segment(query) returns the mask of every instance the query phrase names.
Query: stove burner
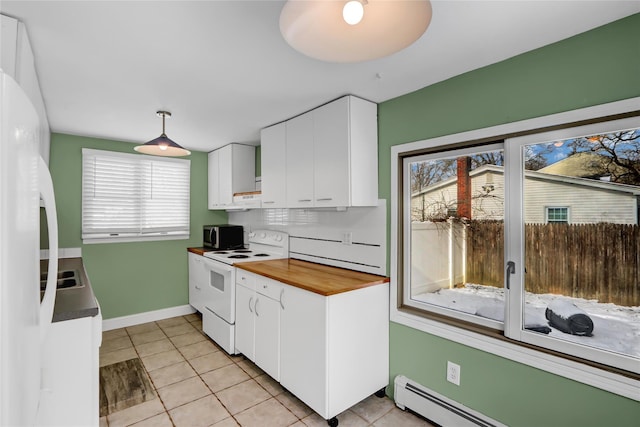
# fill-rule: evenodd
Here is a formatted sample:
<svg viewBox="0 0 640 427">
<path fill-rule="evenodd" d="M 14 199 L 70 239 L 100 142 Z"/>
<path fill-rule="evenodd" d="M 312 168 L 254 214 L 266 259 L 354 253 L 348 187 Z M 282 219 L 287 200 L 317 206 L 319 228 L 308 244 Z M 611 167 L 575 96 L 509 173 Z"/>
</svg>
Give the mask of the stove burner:
<svg viewBox="0 0 640 427">
<path fill-rule="evenodd" d="M 232 255 L 227 258 L 231 259 L 238 259 L 249 258 L 249 256 L 247 255 L 237 254 L 239 255 Z"/>
<path fill-rule="evenodd" d="M 244 250 L 235 250 L 232 252 L 237 253 L 249 253 L 252 251 L 250 250 L 242 249 Z"/>
<path fill-rule="evenodd" d="M 263 253 L 257 253 L 259 254 L 254 254 L 255 257 L 262 257 L 269 256 L 269 254 Z"/>
<path fill-rule="evenodd" d="M 222 251 L 213 251 L 215 252 L 211 252 L 216 255 L 222 255 L 227 254 L 230 252 Z"/>
</svg>

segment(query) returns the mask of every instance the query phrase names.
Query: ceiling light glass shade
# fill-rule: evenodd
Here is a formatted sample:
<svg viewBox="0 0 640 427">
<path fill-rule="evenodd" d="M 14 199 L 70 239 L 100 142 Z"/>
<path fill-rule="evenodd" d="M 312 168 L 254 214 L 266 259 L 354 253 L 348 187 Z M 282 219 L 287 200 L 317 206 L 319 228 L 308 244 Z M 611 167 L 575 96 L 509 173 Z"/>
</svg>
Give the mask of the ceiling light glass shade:
<svg viewBox="0 0 640 427">
<path fill-rule="evenodd" d="M 165 117 L 171 117 L 171 113 L 164 111 L 158 111 L 157 115 L 162 117 L 163 123 L 162 134 L 158 137 L 144 144 L 133 147 L 136 151 L 144 154 L 169 157 L 177 157 L 191 155 L 190 151 L 185 149 L 165 135 Z"/>
<path fill-rule="evenodd" d="M 430 0 L 368 0 L 364 8 L 364 16 L 357 25 L 349 25 L 343 17 L 343 11 L 346 1 L 328 0 L 289 0 L 283 7 L 280 17 L 280 30 L 284 38 L 293 48 L 310 57 L 324 61 L 345 63 L 366 61 L 390 55 L 409 46 L 424 34 L 431 20 L 432 14 Z"/>
<path fill-rule="evenodd" d="M 364 7 L 362 3 L 358 0 L 351 0 L 346 3 L 343 8 L 343 19 L 350 25 L 355 25 L 359 23 L 362 19 L 364 14 Z"/>
</svg>

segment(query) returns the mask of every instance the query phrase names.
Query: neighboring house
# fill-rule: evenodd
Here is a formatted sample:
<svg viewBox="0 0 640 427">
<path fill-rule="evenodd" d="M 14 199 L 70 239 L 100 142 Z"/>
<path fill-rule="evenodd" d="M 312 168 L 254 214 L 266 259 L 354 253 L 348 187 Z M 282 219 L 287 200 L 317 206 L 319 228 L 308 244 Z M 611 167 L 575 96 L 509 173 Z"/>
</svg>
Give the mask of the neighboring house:
<svg viewBox="0 0 640 427">
<path fill-rule="evenodd" d="M 557 175 L 536 171 L 525 171 L 525 223 L 565 222 L 573 224 L 606 222 L 624 224 L 638 224 L 640 193 L 640 187 L 584 178 Z M 470 172 L 472 192 L 472 219 L 486 219 L 499 220 L 503 219 L 504 205 L 504 189 L 503 166 L 485 165 Z M 413 221 L 423 221 L 442 220 L 455 215 L 457 194 L 457 179 L 453 177 L 413 194 L 411 202 Z"/>
</svg>

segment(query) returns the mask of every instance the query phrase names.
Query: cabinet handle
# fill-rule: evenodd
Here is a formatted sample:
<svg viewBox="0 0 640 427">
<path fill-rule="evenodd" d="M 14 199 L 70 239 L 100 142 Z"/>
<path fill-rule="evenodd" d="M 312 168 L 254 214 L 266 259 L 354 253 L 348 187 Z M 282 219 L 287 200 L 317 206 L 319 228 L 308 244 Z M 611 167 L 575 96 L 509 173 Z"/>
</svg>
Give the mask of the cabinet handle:
<svg viewBox="0 0 640 427">
<path fill-rule="evenodd" d="M 311 202 L 311 199 L 299 199 L 298 202 Z"/>
<path fill-rule="evenodd" d="M 279 301 L 280 305 L 283 311 L 285 308 L 283 304 L 283 301 L 284 289 L 281 289 Z"/>
<path fill-rule="evenodd" d="M 271 204 L 275 203 L 275 201 L 262 201 L 263 204 Z"/>
<path fill-rule="evenodd" d="M 200 287 L 196 285 L 195 288 L 197 290 L 201 290 L 201 288 Z"/>
<path fill-rule="evenodd" d="M 254 306 L 256 316 L 258 316 L 259 318 L 258 307 L 259 300 L 257 297 L 256 302 Z"/>
<path fill-rule="evenodd" d="M 253 309 L 251 308 L 251 304 L 253 300 L 253 297 L 251 297 L 249 301 L 249 304 L 248 304 L 250 312 L 253 313 Z"/>
<path fill-rule="evenodd" d="M 316 201 L 330 201 L 333 199 L 331 198 L 320 198 L 316 199 Z"/>
</svg>

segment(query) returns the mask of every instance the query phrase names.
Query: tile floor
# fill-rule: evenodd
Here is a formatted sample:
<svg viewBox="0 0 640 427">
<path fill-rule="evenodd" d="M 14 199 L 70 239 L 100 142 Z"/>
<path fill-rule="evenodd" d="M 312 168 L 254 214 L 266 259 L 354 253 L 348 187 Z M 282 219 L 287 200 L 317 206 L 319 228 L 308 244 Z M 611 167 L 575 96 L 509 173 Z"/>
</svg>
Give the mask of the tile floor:
<svg viewBox="0 0 640 427">
<path fill-rule="evenodd" d="M 172 427 L 243 426 L 269 427 L 288 426 L 298 427 L 311 426 L 325 427 L 328 423 L 243 356 L 231 356 L 222 350 L 202 332 L 201 318 L 197 313 L 105 332 L 100 350 L 100 365 L 103 366 L 137 357 L 141 359 L 157 393 L 157 398 L 108 415 L 100 419 L 100 426 Z M 371 396 L 338 416 L 340 427 L 394 427 L 431 426 L 426 421 L 410 413 L 399 410 L 390 399 Z"/>
</svg>

